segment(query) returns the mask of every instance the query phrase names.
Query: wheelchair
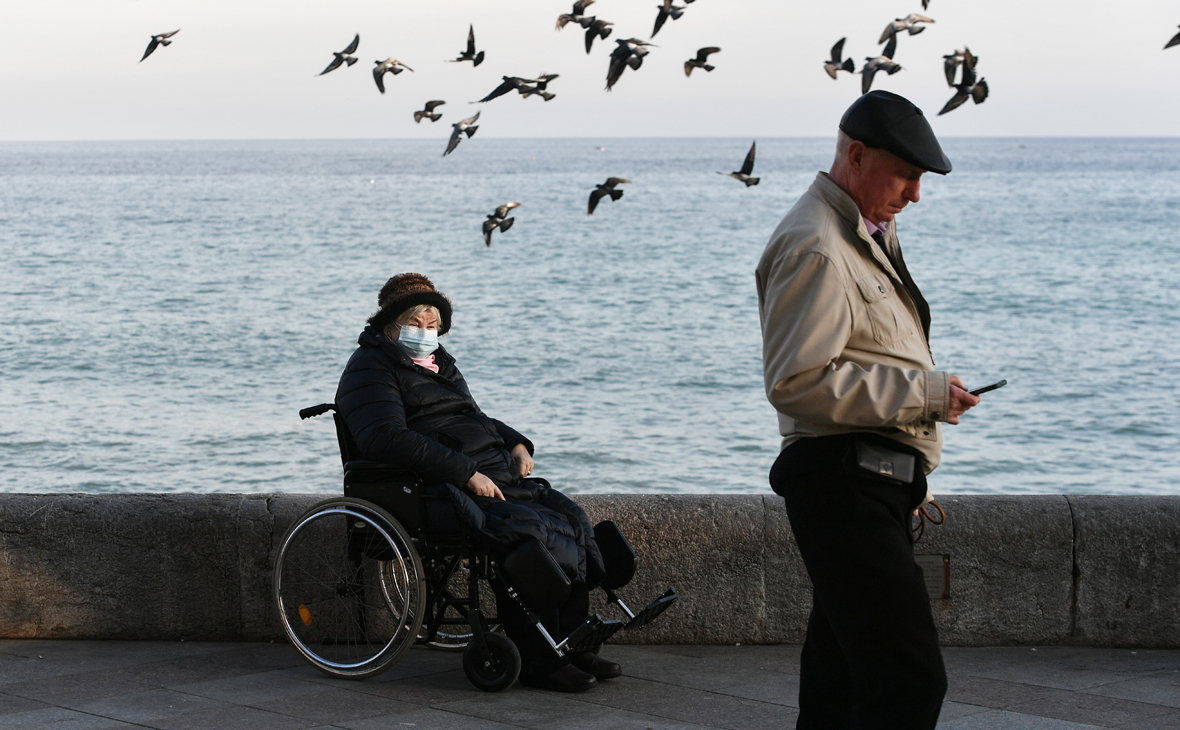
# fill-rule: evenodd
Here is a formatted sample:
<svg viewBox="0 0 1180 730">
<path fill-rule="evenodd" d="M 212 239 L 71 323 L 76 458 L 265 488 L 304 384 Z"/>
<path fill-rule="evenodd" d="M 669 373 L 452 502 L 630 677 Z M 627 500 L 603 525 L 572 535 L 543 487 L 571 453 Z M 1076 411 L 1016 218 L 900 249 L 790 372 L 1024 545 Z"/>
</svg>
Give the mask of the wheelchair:
<svg viewBox="0 0 1180 730">
<path fill-rule="evenodd" d="M 344 471 L 343 496 L 328 499 L 314 506 L 291 524 L 280 543 L 273 574 L 273 595 L 282 625 L 293 646 L 315 669 L 338 678 L 365 679 L 391 668 L 415 644 L 462 651 L 464 672 L 475 688 L 492 693 L 516 683 L 522 662 L 515 644 L 500 631 L 489 584 L 497 580 L 511 599 L 517 602 L 557 655 L 596 648 L 620 630 L 639 630 L 667 610 L 678 597 L 673 587 L 635 614 L 615 592 L 629 583 L 636 569 L 636 553 L 613 521 L 600 522 L 593 530 L 608 573 L 600 587 L 626 620 L 604 619 L 595 614 L 564 638 L 552 638 L 535 613 L 563 604 L 569 592 L 569 580 L 542 544 L 532 539 L 505 553 L 494 553 L 463 526 L 448 498 L 429 494 L 417 474 L 390 464 L 358 459 L 358 450 L 334 404 L 323 404 L 300 410 L 301 420 L 332 412 Z"/>
</svg>

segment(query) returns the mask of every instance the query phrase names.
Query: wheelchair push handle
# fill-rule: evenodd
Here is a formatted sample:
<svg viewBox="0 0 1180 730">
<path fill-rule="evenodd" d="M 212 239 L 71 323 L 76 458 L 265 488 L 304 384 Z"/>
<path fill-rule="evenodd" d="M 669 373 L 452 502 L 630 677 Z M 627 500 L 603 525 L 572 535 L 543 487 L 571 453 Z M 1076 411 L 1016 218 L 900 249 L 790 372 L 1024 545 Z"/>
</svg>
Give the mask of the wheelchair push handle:
<svg viewBox="0 0 1180 730">
<path fill-rule="evenodd" d="M 321 404 L 305 408 L 299 411 L 299 415 L 302 420 L 322 415 L 327 412 L 336 410 L 336 404 L 323 403 Z"/>
</svg>

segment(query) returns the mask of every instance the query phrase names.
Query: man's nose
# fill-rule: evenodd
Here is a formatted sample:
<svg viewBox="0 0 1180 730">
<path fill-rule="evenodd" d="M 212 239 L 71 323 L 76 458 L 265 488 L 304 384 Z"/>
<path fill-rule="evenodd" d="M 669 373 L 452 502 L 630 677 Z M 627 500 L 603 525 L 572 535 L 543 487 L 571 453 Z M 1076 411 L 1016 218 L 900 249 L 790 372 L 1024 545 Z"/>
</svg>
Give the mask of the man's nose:
<svg viewBox="0 0 1180 730">
<path fill-rule="evenodd" d="M 915 180 L 905 188 L 904 194 L 905 199 L 913 203 L 919 202 L 920 196 L 920 181 Z"/>
</svg>

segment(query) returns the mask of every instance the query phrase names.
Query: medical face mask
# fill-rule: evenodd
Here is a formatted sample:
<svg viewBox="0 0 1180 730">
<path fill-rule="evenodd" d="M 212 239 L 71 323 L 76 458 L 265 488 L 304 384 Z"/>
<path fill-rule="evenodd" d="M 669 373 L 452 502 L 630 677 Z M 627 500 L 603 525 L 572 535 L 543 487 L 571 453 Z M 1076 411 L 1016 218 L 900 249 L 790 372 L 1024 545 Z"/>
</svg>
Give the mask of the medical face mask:
<svg viewBox="0 0 1180 730">
<path fill-rule="evenodd" d="M 438 348 L 438 334 L 437 330 L 426 329 L 409 326 L 402 326 L 399 333 L 398 344 L 409 353 L 412 359 L 425 359 Z"/>
</svg>

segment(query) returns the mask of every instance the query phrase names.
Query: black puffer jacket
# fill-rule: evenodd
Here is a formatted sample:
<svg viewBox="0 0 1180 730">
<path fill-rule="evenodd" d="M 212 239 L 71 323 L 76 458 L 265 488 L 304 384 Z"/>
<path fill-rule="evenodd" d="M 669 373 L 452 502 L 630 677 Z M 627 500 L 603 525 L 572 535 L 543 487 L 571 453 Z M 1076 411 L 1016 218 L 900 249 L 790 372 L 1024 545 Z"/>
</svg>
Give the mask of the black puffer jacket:
<svg viewBox="0 0 1180 730">
<path fill-rule="evenodd" d="M 409 355 L 370 326 L 360 335 L 359 344 L 342 374 L 336 397 L 336 405 L 364 459 L 396 464 L 417 472 L 433 493 L 448 495 L 468 527 L 507 549 L 528 536 L 541 540 L 571 579 L 596 585 L 603 576 L 602 563 L 586 513 L 564 495 L 535 480 L 522 479 L 510 450 L 521 443 L 533 454 L 533 443 L 509 426 L 484 414 L 473 399 L 453 357 L 441 346 L 434 352 L 439 374 L 414 364 Z M 506 501 L 475 496 L 461 489 L 476 471 L 492 479 L 506 496 Z"/>
</svg>

